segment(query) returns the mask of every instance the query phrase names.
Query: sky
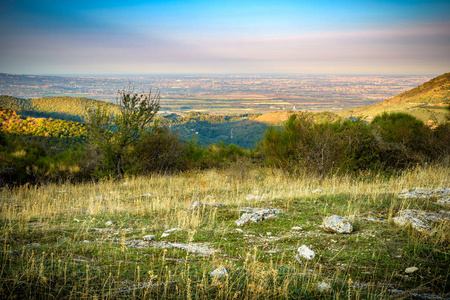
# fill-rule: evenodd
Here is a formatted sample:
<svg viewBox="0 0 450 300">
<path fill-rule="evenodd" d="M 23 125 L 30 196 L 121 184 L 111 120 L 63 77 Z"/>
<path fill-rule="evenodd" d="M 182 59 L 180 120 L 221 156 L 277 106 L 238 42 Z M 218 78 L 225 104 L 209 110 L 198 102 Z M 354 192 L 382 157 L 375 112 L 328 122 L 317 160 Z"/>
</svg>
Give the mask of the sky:
<svg viewBox="0 0 450 300">
<path fill-rule="evenodd" d="M 0 73 L 31 74 L 132 74 L 253 73 L 334 74 L 419 74 L 438 75 L 450 71 L 450 1 L 413 1 L 396 0 L 382 1 L 270 0 L 246 1 L 184 0 L 148 1 L 130 0 L 0 0 Z"/>
</svg>

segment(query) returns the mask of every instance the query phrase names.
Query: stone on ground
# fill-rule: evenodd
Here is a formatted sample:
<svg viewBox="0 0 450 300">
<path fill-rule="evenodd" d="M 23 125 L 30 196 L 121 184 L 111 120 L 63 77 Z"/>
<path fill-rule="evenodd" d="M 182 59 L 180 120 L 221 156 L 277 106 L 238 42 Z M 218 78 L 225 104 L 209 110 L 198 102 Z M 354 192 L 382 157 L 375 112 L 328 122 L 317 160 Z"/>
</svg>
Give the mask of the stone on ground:
<svg viewBox="0 0 450 300">
<path fill-rule="evenodd" d="M 323 224 L 323 228 L 325 231 L 337 233 L 351 233 L 353 229 L 353 228 L 350 222 L 346 219 L 342 217 L 335 215 L 328 217 L 324 220 Z"/>
<path fill-rule="evenodd" d="M 418 268 L 416 267 L 410 267 L 406 269 L 405 268 L 405 273 L 408 274 L 410 274 L 418 270 Z"/>
<path fill-rule="evenodd" d="M 210 273 L 210 276 L 215 278 L 219 278 L 223 276 L 228 274 L 227 270 L 222 266 L 220 266 L 220 267 L 216 269 Z"/>
<path fill-rule="evenodd" d="M 321 292 L 326 292 L 330 290 L 331 288 L 331 286 L 325 282 L 321 282 L 319 283 L 318 284 L 318 291 Z"/>
<path fill-rule="evenodd" d="M 247 223 L 251 222 L 255 223 L 263 221 L 274 217 L 279 213 L 278 210 L 274 209 L 261 209 L 251 213 L 244 213 L 236 222 L 237 226 L 241 226 Z"/>
<path fill-rule="evenodd" d="M 302 263 L 301 258 L 306 258 L 304 259 L 310 260 L 314 258 L 315 256 L 315 252 L 313 251 L 305 245 L 303 245 L 298 248 L 298 253 L 295 257 L 299 263 Z"/>
</svg>

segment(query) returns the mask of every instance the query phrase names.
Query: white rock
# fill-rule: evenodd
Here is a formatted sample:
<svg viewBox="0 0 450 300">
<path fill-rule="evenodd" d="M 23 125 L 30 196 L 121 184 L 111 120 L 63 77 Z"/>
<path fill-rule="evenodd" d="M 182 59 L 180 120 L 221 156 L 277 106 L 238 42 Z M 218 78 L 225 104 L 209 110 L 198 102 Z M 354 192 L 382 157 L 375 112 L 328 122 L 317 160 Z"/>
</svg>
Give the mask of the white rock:
<svg viewBox="0 0 450 300">
<path fill-rule="evenodd" d="M 178 231 L 182 231 L 182 229 L 180 228 L 171 228 L 173 229 L 169 229 L 165 231 L 165 233 L 169 233 Z"/>
<path fill-rule="evenodd" d="M 328 217 L 324 220 L 323 225 L 323 229 L 326 231 L 338 233 L 351 233 L 353 229 L 353 228 L 350 222 L 346 219 L 342 217 L 335 215 Z"/>
<path fill-rule="evenodd" d="M 296 231 L 301 231 L 302 229 L 302 227 L 292 227 L 291 230 Z"/>
<path fill-rule="evenodd" d="M 165 232 L 161 235 L 161 238 L 166 238 L 164 237 L 170 236 L 170 234 Z"/>
<path fill-rule="evenodd" d="M 223 275 L 227 275 L 228 273 L 226 269 L 222 266 L 220 266 L 220 267 L 211 272 L 210 275 L 211 277 L 218 278 L 222 277 Z"/>
<path fill-rule="evenodd" d="M 419 211 L 406 209 L 408 210 L 404 210 L 400 211 L 397 217 L 393 218 L 393 221 L 396 225 L 401 226 L 406 226 L 411 225 L 411 227 L 420 232 L 430 233 L 431 229 L 430 225 L 418 218 L 422 218 L 426 217 L 426 214 L 421 214 Z"/>
<path fill-rule="evenodd" d="M 309 260 L 313 259 L 315 256 L 315 252 L 310 249 L 310 248 L 305 245 L 303 245 L 298 248 L 298 254 L 303 257 Z"/>
<path fill-rule="evenodd" d="M 273 235 L 272 232 L 267 232 L 266 235 L 268 236 L 272 236 Z"/>
<path fill-rule="evenodd" d="M 323 191 L 323 189 L 319 188 L 310 192 L 313 193 L 319 193 Z"/>
<path fill-rule="evenodd" d="M 405 268 L 405 273 L 408 274 L 410 274 L 418 270 L 418 268 L 416 267 L 410 267 L 406 269 Z"/>
<path fill-rule="evenodd" d="M 321 282 L 319 283 L 318 284 L 318 291 L 321 292 L 326 292 L 330 290 L 331 288 L 331 286 L 325 282 Z"/>
<path fill-rule="evenodd" d="M 266 220 L 274 217 L 279 213 L 278 210 L 274 209 L 262 209 L 251 213 L 244 213 L 236 222 L 237 226 L 241 226 L 249 222 L 254 222 L 254 223 Z"/>
<path fill-rule="evenodd" d="M 147 236 L 143 236 L 142 239 L 146 241 L 150 241 L 155 239 L 157 237 L 154 235 L 145 235 Z"/>
<path fill-rule="evenodd" d="M 113 222 L 112 221 L 108 221 L 104 224 L 107 226 L 112 226 L 113 224 Z"/>
<path fill-rule="evenodd" d="M 243 233 L 243 230 L 239 228 L 236 228 L 235 231 L 239 233 Z"/>
<path fill-rule="evenodd" d="M 447 197 L 444 197 L 440 199 L 436 202 L 436 204 L 444 206 L 450 206 L 450 196 L 445 196 Z"/>
<path fill-rule="evenodd" d="M 200 202 L 196 201 L 197 202 L 193 202 L 189 208 L 190 209 L 192 210 L 198 208 L 202 207 L 204 205 Z"/>
</svg>

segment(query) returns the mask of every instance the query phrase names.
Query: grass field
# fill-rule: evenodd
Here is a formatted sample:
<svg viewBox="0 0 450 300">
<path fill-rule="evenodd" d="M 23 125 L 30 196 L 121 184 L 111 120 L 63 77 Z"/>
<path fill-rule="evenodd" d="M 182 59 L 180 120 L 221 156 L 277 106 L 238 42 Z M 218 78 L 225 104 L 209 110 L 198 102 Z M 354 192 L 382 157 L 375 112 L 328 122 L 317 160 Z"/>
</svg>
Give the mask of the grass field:
<svg viewBox="0 0 450 300">
<path fill-rule="evenodd" d="M 81 184 L 56 184 L 2 188 L 0 196 L 0 246 L 0 299 L 116 299 L 125 298 L 168 299 L 403 299 L 428 294 L 449 298 L 450 250 L 450 225 L 448 221 L 435 225 L 433 235 L 422 234 L 409 227 L 397 227 L 391 220 L 400 209 L 407 208 L 434 211 L 445 209 L 435 204 L 435 199 L 399 199 L 397 195 L 406 189 L 418 187 L 431 189 L 450 186 L 448 165 L 420 167 L 390 178 L 362 174 L 356 178 L 346 176 L 318 178 L 307 175 L 291 178 L 272 170 L 256 168 L 242 164 L 231 169 L 192 172 L 175 175 L 158 175 Z M 240 216 L 244 207 L 277 209 L 280 213 L 271 219 L 238 227 L 235 222 Z M 334 234 L 323 231 L 321 225 L 324 218 L 335 214 L 346 218 L 354 225 L 352 234 Z M 300 245 L 306 245 L 316 253 L 315 258 L 301 264 L 294 258 Z M 222 266 L 229 275 L 212 277 L 209 273 Z M 404 273 L 407 267 L 418 267 L 417 271 L 410 274 Z M 327 291 L 319 292 L 318 285 L 329 284 Z M 193 209 L 189 207 L 196 201 L 205 204 Z M 168 236 L 162 237 L 164 232 L 175 228 Z"/>
</svg>

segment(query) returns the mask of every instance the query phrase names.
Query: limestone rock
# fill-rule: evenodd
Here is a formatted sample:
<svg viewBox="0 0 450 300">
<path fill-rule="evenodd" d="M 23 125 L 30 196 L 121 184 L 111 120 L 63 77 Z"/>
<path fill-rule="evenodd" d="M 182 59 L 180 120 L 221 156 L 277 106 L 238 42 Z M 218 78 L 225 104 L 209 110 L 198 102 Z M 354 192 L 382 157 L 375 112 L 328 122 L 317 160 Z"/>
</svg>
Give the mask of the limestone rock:
<svg viewBox="0 0 450 300">
<path fill-rule="evenodd" d="M 146 241 L 150 241 L 155 239 L 157 237 L 154 235 L 147 235 L 142 238 L 142 239 Z"/>
<path fill-rule="evenodd" d="M 302 227 L 292 227 L 291 230 L 294 231 L 301 231 L 302 229 Z"/>
<path fill-rule="evenodd" d="M 447 197 L 444 197 L 440 199 L 436 202 L 436 204 L 444 206 L 450 206 L 450 196 L 445 196 Z"/>
<path fill-rule="evenodd" d="M 393 218 L 394 223 L 399 226 L 406 226 L 410 225 L 416 230 L 420 232 L 429 233 L 431 229 L 431 227 L 426 223 L 417 218 L 411 216 L 406 214 Z"/>
<path fill-rule="evenodd" d="M 315 256 L 315 252 L 313 251 L 305 245 L 303 245 L 298 248 L 298 253 L 295 257 L 299 263 L 302 263 L 301 258 L 306 258 L 304 259 L 310 260 L 314 258 Z"/>
<path fill-rule="evenodd" d="M 403 209 L 398 212 L 398 215 L 401 216 L 413 217 L 418 219 L 424 222 L 428 222 L 432 223 L 439 222 L 443 222 L 446 220 L 450 220 L 450 211 L 440 210 L 437 212 L 428 212 L 423 210 L 409 209 Z"/>
<path fill-rule="evenodd" d="M 318 283 L 318 291 L 321 292 L 328 292 L 331 288 L 331 286 L 325 282 L 322 282 Z"/>
<path fill-rule="evenodd" d="M 204 205 L 200 202 L 196 201 L 197 202 L 193 202 L 189 208 L 191 210 L 202 207 Z"/>
<path fill-rule="evenodd" d="M 164 232 L 165 233 L 170 233 L 178 231 L 182 231 L 182 229 L 180 228 L 171 228 L 173 229 L 169 229 Z"/>
<path fill-rule="evenodd" d="M 161 238 L 164 238 L 170 236 L 170 234 L 165 232 L 161 235 Z"/>
<path fill-rule="evenodd" d="M 104 224 L 107 226 L 112 226 L 113 224 L 113 222 L 112 221 L 108 221 Z"/>
<path fill-rule="evenodd" d="M 244 213 L 236 222 L 237 225 L 240 226 L 250 222 L 254 222 L 254 223 L 263 221 L 274 217 L 279 213 L 278 210 L 274 209 L 262 209 L 256 211 L 252 213 Z"/>
<path fill-rule="evenodd" d="M 405 268 L 405 273 L 408 274 L 410 274 L 418 270 L 418 268 L 416 267 L 410 267 L 406 269 Z"/>
<path fill-rule="evenodd" d="M 228 274 L 227 270 L 222 266 L 220 266 L 220 267 L 216 269 L 210 273 L 210 276 L 215 278 L 219 278 L 223 276 Z"/>
<path fill-rule="evenodd" d="M 450 196 L 450 188 L 439 188 L 432 190 L 434 189 L 425 189 L 417 187 L 412 189 L 408 191 L 402 191 L 402 194 L 397 195 L 400 198 L 414 199 L 414 198 L 418 199 L 419 198 L 423 199 L 435 197 L 441 197 Z"/>
<path fill-rule="evenodd" d="M 337 233 L 351 233 L 353 229 L 353 228 L 350 222 L 346 219 L 342 217 L 335 215 L 334 215 L 325 219 L 323 223 L 323 228 L 325 231 Z"/>
</svg>

